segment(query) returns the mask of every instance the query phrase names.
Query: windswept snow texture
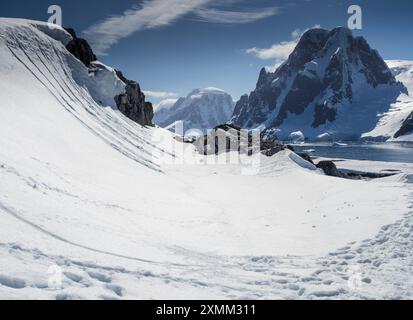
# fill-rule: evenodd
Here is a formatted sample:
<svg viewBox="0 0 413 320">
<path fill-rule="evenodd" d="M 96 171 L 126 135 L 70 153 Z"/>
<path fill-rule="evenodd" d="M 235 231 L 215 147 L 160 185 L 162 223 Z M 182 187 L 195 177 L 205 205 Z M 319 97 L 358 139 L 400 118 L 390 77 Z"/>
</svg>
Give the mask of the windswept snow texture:
<svg viewBox="0 0 413 320">
<path fill-rule="evenodd" d="M 234 103 L 231 96 L 220 89 L 209 87 L 211 88 L 198 89 L 194 90 L 185 98 L 179 98 L 173 106 L 168 106 L 162 105 L 156 110 L 154 119 L 155 123 L 163 127 L 169 127 L 179 121 L 183 122 L 184 133 L 193 128 L 203 134 L 207 134 L 207 130 L 211 130 L 218 125 L 226 123 L 231 117 L 234 110 Z"/>
<path fill-rule="evenodd" d="M 62 43 L 47 36 L 35 23 L 0 18 L 0 299 L 177 299 L 212 298 L 251 299 L 277 298 L 292 299 L 400 298 L 411 299 L 413 293 L 412 272 L 413 228 L 411 171 L 392 178 L 373 182 L 345 180 L 327 177 L 288 150 L 269 158 L 262 156 L 253 168 L 258 169 L 254 175 L 241 175 L 250 158 L 243 158 L 244 165 L 213 165 L 197 154 L 192 145 L 178 143 L 165 129 L 144 128 L 127 119 L 113 106 L 105 106 L 104 94 L 91 89 L 106 77 L 86 80 L 87 69 L 67 52 Z M 55 30 L 56 40 L 68 36 L 61 30 Z M 185 165 L 172 164 L 167 161 L 193 162 Z"/>
</svg>

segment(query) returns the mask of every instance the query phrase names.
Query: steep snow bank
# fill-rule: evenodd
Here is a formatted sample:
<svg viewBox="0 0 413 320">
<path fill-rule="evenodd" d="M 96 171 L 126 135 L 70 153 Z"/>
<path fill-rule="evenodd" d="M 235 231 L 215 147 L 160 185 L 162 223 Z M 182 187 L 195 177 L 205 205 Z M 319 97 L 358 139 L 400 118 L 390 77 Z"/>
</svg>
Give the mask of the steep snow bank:
<svg viewBox="0 0 413 320">
<path fill-rule="evenodd" d="M 403 93 L 398 97 L 397 101 L 392 104 L 387 112 L 379 115 L 380 119 L 376 127 L 370 132 L 363 134 L 363 138 L 367 139 L 376 138 L 389 139 L 389 141 L 412 141 L 411 137 L 407 135 L 396 138 L 393 137 L 399 130 L 402 127 L 403 123 L 413 111 L 413 61 L 388 60 L 386 62 L 391 69 L 397 80 L 403 83 L 407 89 L 408 93 Z"/>
</svg>

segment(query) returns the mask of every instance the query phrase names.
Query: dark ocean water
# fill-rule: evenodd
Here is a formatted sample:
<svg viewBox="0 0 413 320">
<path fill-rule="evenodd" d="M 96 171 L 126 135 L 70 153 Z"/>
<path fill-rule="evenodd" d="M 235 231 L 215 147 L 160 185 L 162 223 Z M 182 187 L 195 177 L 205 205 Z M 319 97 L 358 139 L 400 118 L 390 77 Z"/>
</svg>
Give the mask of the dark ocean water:
<svg viewBox="0 0 413 320">
<path fill-rule="evenodd" d="M 293 145 L 297 152 L 306 152 L 313 156 L 317 156 L 329 158 L 336 158 L 356 160 L 364 160 L 379 161 L 392 162 L 413 163 L 413 143 L 393 143 L 371 144 L 351 144 L 340 146 L 334 145 L 331 143 L 325 143 L 323 144 L 313 144 Z"/>
</svg>

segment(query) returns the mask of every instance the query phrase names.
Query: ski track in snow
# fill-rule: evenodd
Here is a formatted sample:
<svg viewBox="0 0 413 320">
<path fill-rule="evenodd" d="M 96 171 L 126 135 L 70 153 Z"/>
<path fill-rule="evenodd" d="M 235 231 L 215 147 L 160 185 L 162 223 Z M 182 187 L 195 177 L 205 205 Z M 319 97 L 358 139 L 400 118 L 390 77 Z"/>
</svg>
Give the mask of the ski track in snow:
<svg viewBox="0 0 413 320">
<path fill-rule="evenodd" d="M 251 257 L 203 257 L 204 264 L 196 267 L 167 265 L 168 273 L 153 273 L 153 264 L 140 265 L 145 261 L 134 260 L 141 263 L 131 270 L 111 267 L 69 259 L 61 256 L 49 256 L 36 249 L 29 249 L 17 244 L 0 244 L 1 257 L 6 254 L 12 259 L 19 259 L 33 265 L 40 264 L 47 267 L 56 264 L 62 268 L 65 289 L 52 290 L 45 286 L 46 277 L 39 283 L 32 283 L 32 279 L 12 277 L 0 273 L 0 296 L 11 290 L 21 290 L 29 287 L 41 297 L 61 299 L 75 299 L 90 298 L 91 286 L 97 292 L 92 298 L 105 299 L 128 298 L 128 291 L 141 281 L 145 283 L 151 279 L 166 291 L 175 286 L 188 287 L 195 291 L 200 291 L 200 297 L 208 291 L 207 295 L 215 298 L 246 299 L 269 299 L 273 298 L 294 299 L 316 299 L 325 298 L 344 299 L 348 298 L 367 299 L 412 299 L 413 281 L 410 276 L 413 270 L 413 261 L 411 253 L 413 245 L 413 213 L 393 225 L 385 226 L 375 238 L 350 245 L 321 258 L 303 257 L 273 257 L 269 256 Z M 359 282 L 354 290 L 348 288 L 353 276 Z M 157 298 L 144 292 L 140 298 Z M 65 241 L 58 237 L 49 235 L 57 240 Z M 108 254 L 94 249 L 95 253 Z M 4 212 L 5 208 L 1 205 L 0 209 Z M 357 270 L 360 274 L 355 274 L 353 270 Z M 82 246 L 81 249 L 92 250 Z M 39 231 L 44 231 L 33 225 Z"/>
<path fill-rule="evenodd" d="M 413 212 L 394 224 L 383 227 L 376 237 L 346 246 L 323 257 L 301 256 L 273 256 L 223 257 L 193 252 L 180 248 L 175 248 L 175 254 L 190 257 L 200 262 L 196 265 L 189 265 L 150 261 L 136 257 L 128 257 L 83 246 L 61 237 L 26 219 L 17 212 L 0 203 L 0 214 L 6 214 L 31 227 L 33 232 L 38 232 L 54 241 L 59 241 L 92 254 L 116 257 L 120 266 L 124 259 L 133 261 L 133 268 L 115 267 L 88 261 L 77 260 L 62 256 L 49 255 L 25 245 L 13 243 L 0 243 L 0 257 L 8 256 L 9 262 L 17 260 L 40 269 L 44 272 L 37 281 L 23 276 L 12 276 L 0 270 L 0 297 L 5 298 L 32 296 L 54 299 L 79 299 L 88 298 L 105 299 L 158 298 L 147 291 L 147 286 L 154 285 L 167 293 L 177 287 L 193 291 L 201 297 L 240 299 L 268 299 L 272 298 L 295 299 L 344 299 L 348 298 L 369 299 L 387 299 L 410 298 L 413 291 L 413 282 L 410 276 L 413 271 L 413 261 L 411 253 L 413 246 Z M 63 273 L 63 289 L 54 290 L 47 287 L 47 268 L 52 265 L 60 265 Z M 353 276 L 359 282 L 354 290 L 348 288 Z M 15 171 L 2 164 L 1 168 L 16 176 L 22 176 Z M 142 292 L 133 293 L 138 283 L 142 283 Z M 29 187 L 33 187 L 32 180 L 20 180 Z M 21 296 L 18 291 L 24 291 Z"/>
<path fill-rule="evenodd" d="M 5 59 L 0 71 L 11 76 L 20 73 L 9 83 L 0 78 L 0 89 L 6 88 L 23 100 L 17 106 L 12 96 L 0 108 L 0 220 L 0 299 L 208 299 L 400 299 L 411 299 L 413 294 L 413 203 L 405 216 L 404 199 L 413 199 L 411 179 L 407 174 L 406 183 L 389 179 L 366 183 L 324 177 L 311 166 L 287 153 L 262 161 L 260 175 L 251 178 L 239 176 L 239 167 L 213 167 L 197 168 L 164 165 L 160 158 L 164 155 L 179 158 L 167 143 L 174 140 L 168 132 L 166 141 L 156 141 L 161 129 L 142 128 L 124 117 L 112 106 L 103 106 L 95 102 L 88 87 L 75 81 L 73 76 L 87 74 L 87 70 L 58 43 L 27 23 L 0 19 L 0 52 Z M 327 254 L 312 253 L 311 248 L 301 250 L 311 253 L 254 255 L 250 252 L 279 252 L 286 244 L 297 250 L 295 242 L 304 244 L 309 240 L 340 243 L 328 229 L 338 230 L 337 224 L 349 232 L 354 228 L 364 231 L 357 240 Z M 62 288 L 54 289 L 49 286 L 49 268 L 55 265 L 61 269 Z M 380 225 L 371 219 L 391 222 L 376 232 Z M 15 80 L 27 81 L 27 92 Z M 241 197 L 239 205 L 231 202 L 231 196 Z M 381 207 L 395 211 L 384 216 Z M 251 198 L 239 196 L 251 191 Z M 377 198 L 371 197 L 370 192 L 377 192 Z M 371 239 L 360 240 L 367 233 Z M 322 207 L 327 200 L 331 207 Z M 353 193 L 356 187 L 361 195 Z"/>
<path fill-rule="evenodd" d="M 160 170 L 151 163 L 145 160 L 137 158 L 136 151 L 132 153 L 124 145 L 120 139 L 115 143 L 109 140 L 106 133 L 100 129 L 91 127 L 87 123 L 83 121 L 76 109 L 72 104 L 74 103 L 83 106 L 85 112 L 95 120 L 99 125 L 103 125 L 112 135 L 116 137 L 117 133 L 112 126 L 108 126 L 102 117 L 101 106 L 97 106 L 95 102 L 83 94 L 80 90 L 73 92 L 69 86 L 64 87 L 60 82 L 66 83 L 66 82 L 56 78 L 54 74 L 60 75 L 61 72 L 55 68 L 54 72 L 51 72 L 44 61 L 40 56 L 38 52 L 34 53 L 47 72 L 47 77 L 26 52 L 31 50 L 24 47 L 16 37 L 13 37 L 13 43 L 17 45 L 18 49 L 22 52 L 19 56 L 8 44 L 7 46 L 10 51 L 17 60 L 51 93 L 61 105 L 88 129 L 102 139 L 116 150 L 135 161 L 142 163 L 155 170 Z M 122 140 L 126 139 L 135 148 L 142 153 L 148 153 L 143 147 L 135 144 L 125 136 L 122 136 Z M 59 59 L 54 65 L 64 65 L 59 53 L 55 51 L 56 55 Z M 26 63 L 21 56 L 27 59 Z M 49 79 L 51 78 L 55 81 L 53 82 Z M 88 101 L 87 105 L 83 102 Z M 66 77 L 69 74 L 65 72 Z M 79 96 L 84 99 L 78 99 Z M 56 87 L 55 83 L 57 84 L 59 88 Z M 69 103 L 68 99 L 72 100 Z M 54 49 L 53 45 L 50 46 Z M 29 65 L 33 66 L 32 69 Z M 79 86 L 73 86 L 76 88 Z M 123 148 L 119 146 L 124 146 Z"/>
</svg>

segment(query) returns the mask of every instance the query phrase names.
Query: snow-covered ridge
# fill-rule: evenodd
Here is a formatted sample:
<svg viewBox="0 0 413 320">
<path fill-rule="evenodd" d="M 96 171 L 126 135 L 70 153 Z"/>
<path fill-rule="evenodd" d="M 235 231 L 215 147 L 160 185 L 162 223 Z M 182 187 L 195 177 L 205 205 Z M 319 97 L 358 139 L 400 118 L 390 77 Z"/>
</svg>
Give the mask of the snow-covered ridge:
<svg viewBox="0 0 413 320">
<path fill-rule="evenodd" d="M 72 39 L 72 36 L 65 30 L 61 27 L 57 25 L 51 24 L 46 22 L 31 20 L 24 19 L 6 18 L 0 18 L 0 23 L 3 29 L 5 28 L 9 29 L 11 28 L 16 29 L 24 26 L 28 26 L 33 27 L 44 33 L 51 38 L 62 43 L 65 47 Z"/>
<path fill-rule="evenodd" d="M 66 31 L 58 27 L 53 27 L 50 32 L 47 24 L 24 20 L 0 19 L 0 51 L 1 61 L 0 70 L 2 75 L 0 81 L 2 96 L 2 110 L 5 114 L 3 119 L 8 119 L 17 126 L 22 126 L 24 121 L 11 120 L 32 114 L 33 120 L 41 116 L 50 119 L 51 123 L 57 123 L 61 117 L 57 113 L 64 111 L 72 115 L 77 122 L 98 136 L 103 142 L 116 148 L 118 152 L 149 166 L 156 167 L 148 156 L 136 152 L 136 142 L 124 138 L 122 132 L 117 132 L 116 126 L 123 132 L 129 125 L 123 120 L 124 125 L 119 126 L 119 119 L 120 114 L 115 105 L 114 96 L 124 91 L 125 84 L 119 79 L 113 69 L 98 62 L 94 64 L 96 68 L 93 72 L 67 51 L 64 44 L 59 40 L 69 35 Z M 31 120 L 22 131 L 22 136 L 26 135 L 30 136 Z M 49 137 L 57 137 L 57 133 L 52 130 Z M 108 127 L 106 122 L 107 118 L 114 124 Z M 66 126 L 66 121 L 60 125 L 63 131 Z M 46 125 L 44 130 L 51 129 Z M 53 37 L 48 36 L 51 32 Z"/>
<path fill-rule="evenodd" d="M 218 125 L 222 124 L 228 121 L 233 113 L 234 103 L 231 96 L 224 91 L 220 89 L 212 87 L 208 87 L 208 88 L 196 89 L 187 95 L 187 97 L 178 99 L 173 106 L 162 107 L 156 110 L 154 119 L 155 123 L 163 127 L 168 127 L 178 121 L 183 121 L 184 127 L 184 132 L 190 129 L 197 129 L 204 133 L 208 130 L 212 129 Z"/>
<path fill-rule="evenodd" d="M 388 111 L 380 115 L 380 118 L 375 128 L 370 132 L 363 134 L 367 139 L 383 137 L 389 141 L 408 142 L 413 141 L 413 133 L 395 137 L 396 133 L 400 130 L 404 122 L 413 112 L 413 61 L 391 60 L 387 60 L 386 62 L 398 81 L 404 84 L 407 89 L 407 92 L 400 95 L 394 103 L 392 103 Z"/>
</svg>

